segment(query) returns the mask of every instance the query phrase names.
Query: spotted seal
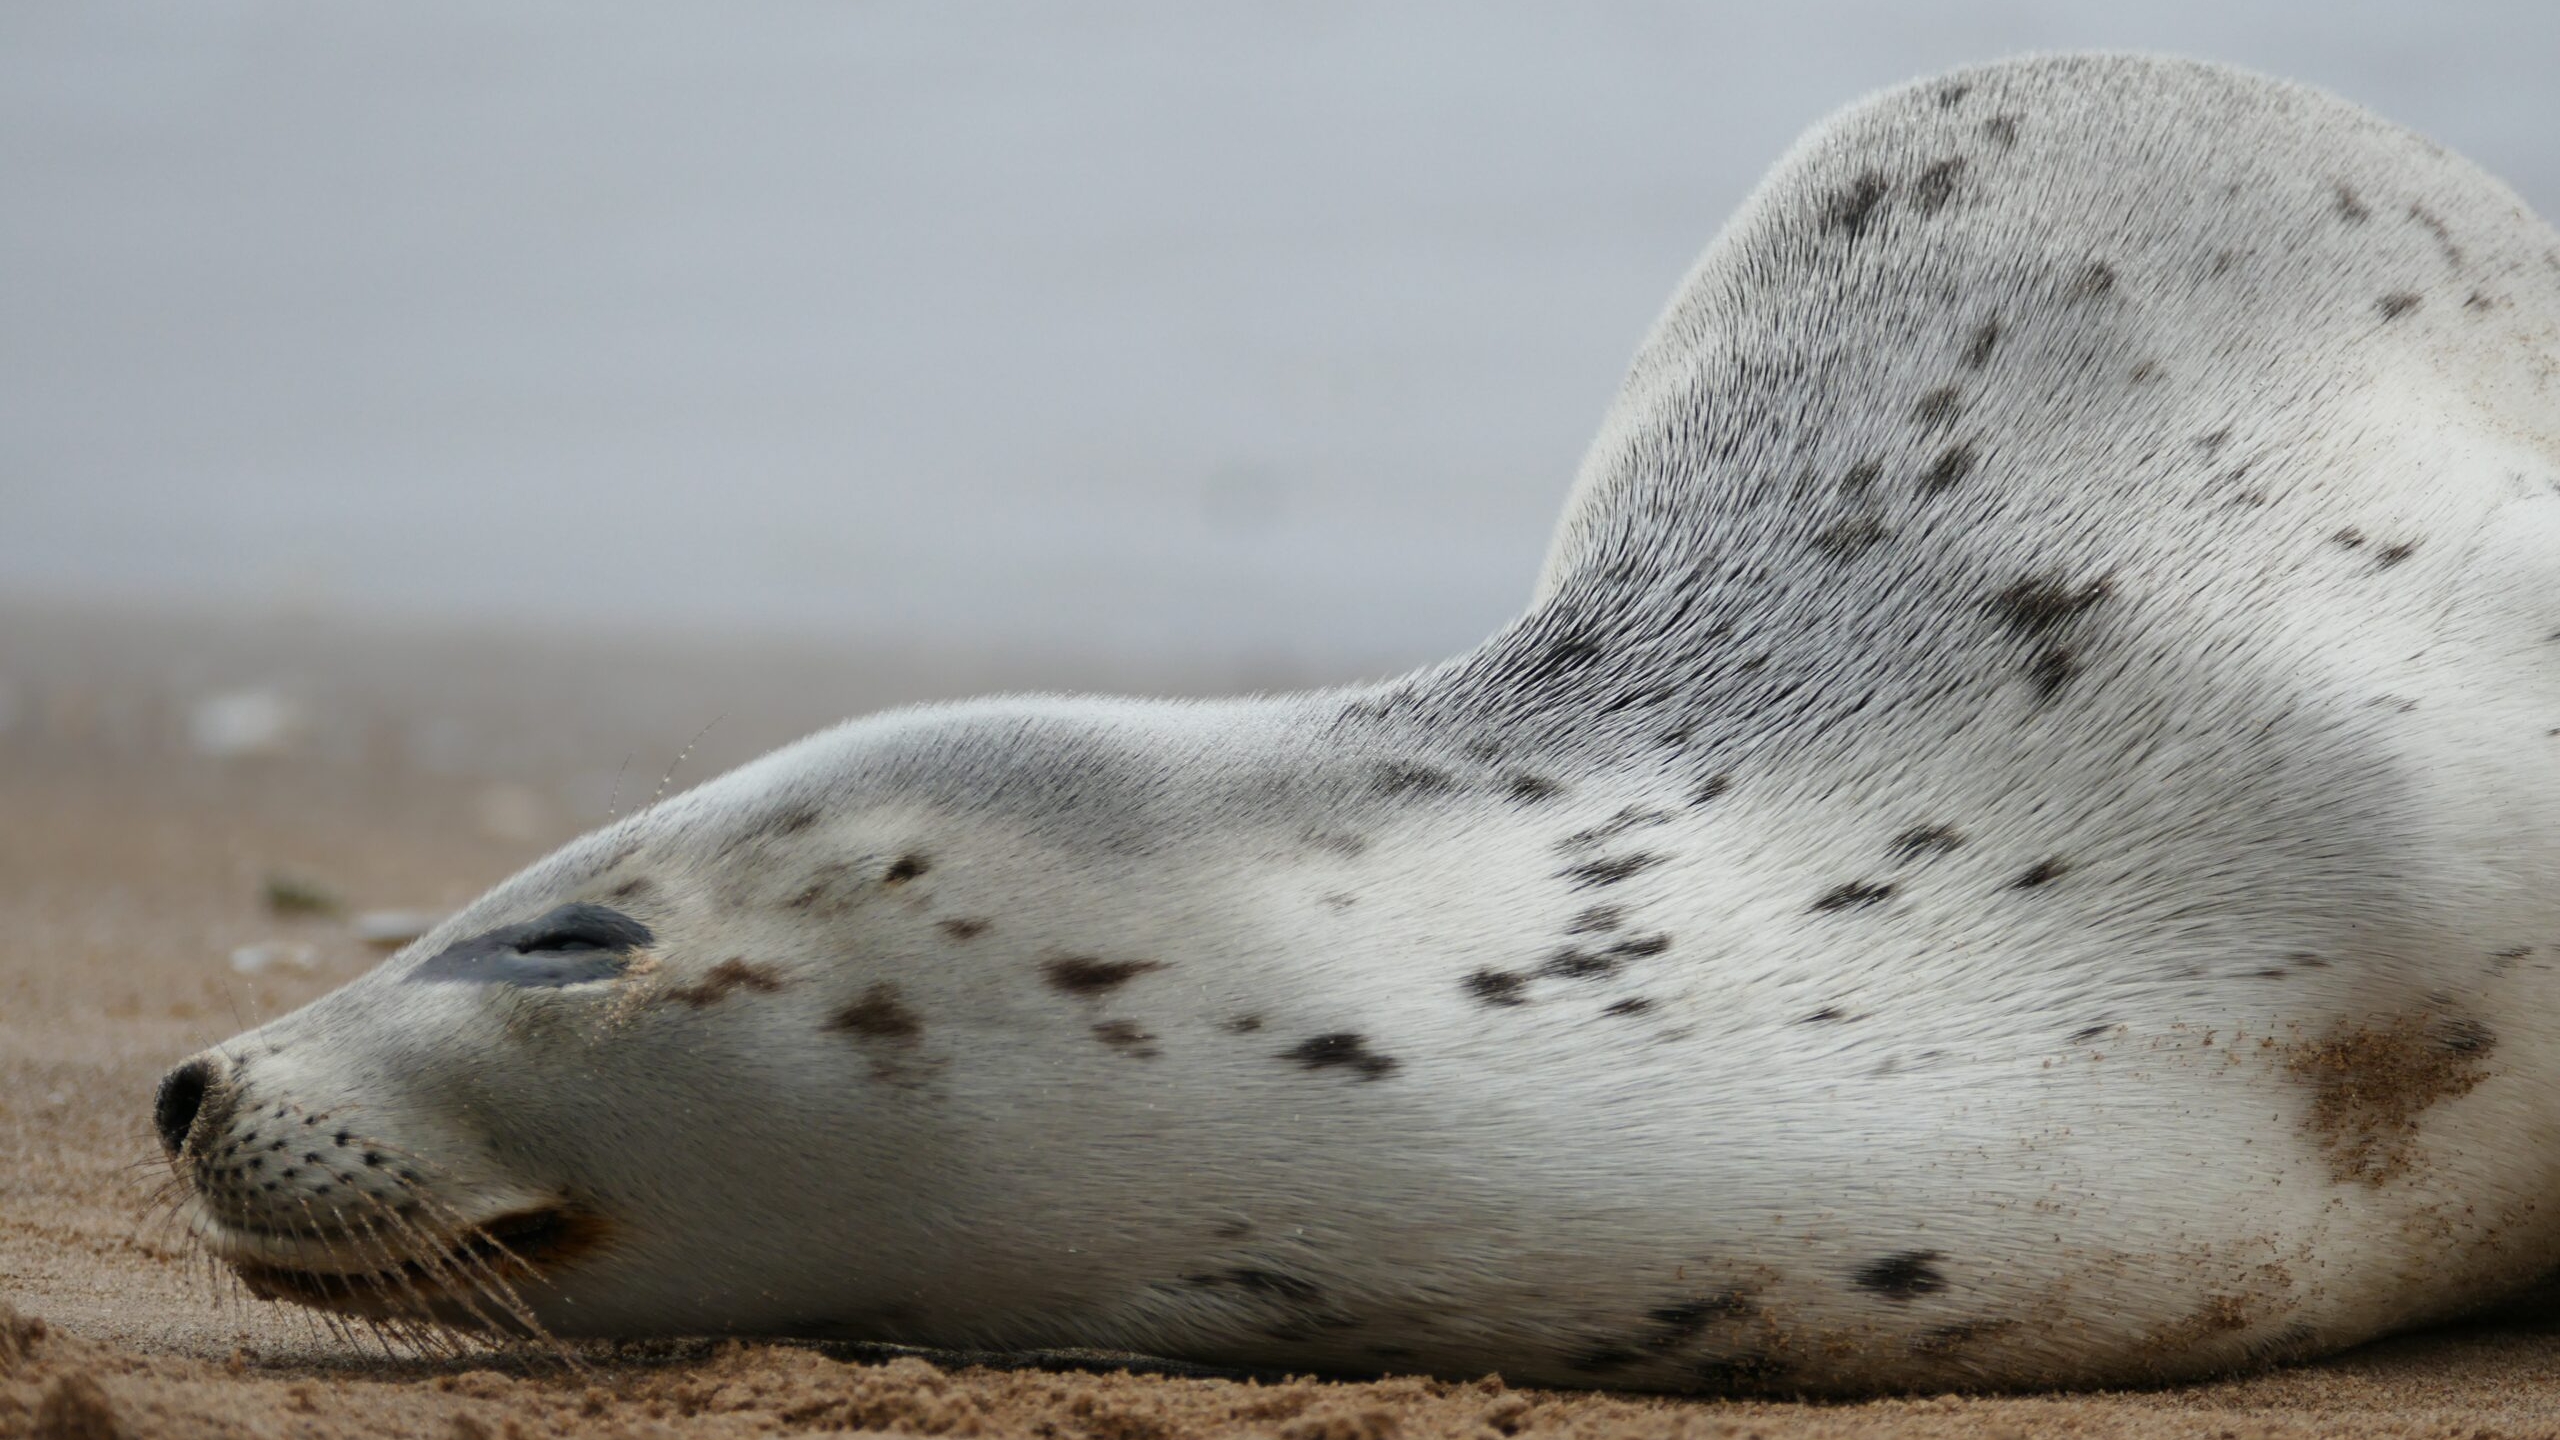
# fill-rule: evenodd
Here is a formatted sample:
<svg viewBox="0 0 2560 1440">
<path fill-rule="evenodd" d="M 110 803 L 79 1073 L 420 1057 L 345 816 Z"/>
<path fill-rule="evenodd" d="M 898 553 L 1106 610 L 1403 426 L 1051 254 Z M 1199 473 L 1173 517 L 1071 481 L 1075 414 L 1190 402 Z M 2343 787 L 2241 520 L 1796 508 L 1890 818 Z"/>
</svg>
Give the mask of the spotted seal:
<svg viewBox="0 0 2560 1440">
<path fill-rule="evenodd" d="M 1385 684 L 1214 704 L 1038 697 L 899 711 L 830 729 L 566 846 L 346 988 L 177 1066 L 156 1101 L 194 1234 L 259 1291 L 345 1312 L 580 1335 L 824 1335 L 984 1350 L 1083 1345 L 1221 1364 L 1503 1376 L 1536 1384 L 1818 1392 L 2149 1381 L 2310 1355 L 2466 1311 L 2560 1262 L 2560 241 L 2493 179 L 2418 137 L 2319 92 L 2202 63 L 2085 55 L 1994 64 L 1891 90 L 1813 131 L 1715 241 L 1642 347 L 1578 480 L 1532 603 L 1476 650 Z"/>
</svg>

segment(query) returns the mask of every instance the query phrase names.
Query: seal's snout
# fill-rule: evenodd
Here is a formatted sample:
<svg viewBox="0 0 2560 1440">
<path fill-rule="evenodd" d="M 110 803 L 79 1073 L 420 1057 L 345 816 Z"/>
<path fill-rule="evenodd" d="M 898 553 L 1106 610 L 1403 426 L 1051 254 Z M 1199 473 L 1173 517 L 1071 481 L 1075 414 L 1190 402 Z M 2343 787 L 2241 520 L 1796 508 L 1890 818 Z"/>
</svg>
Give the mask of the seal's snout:
<svg viewBox="0 0 2560 1440">
<path fill-rule="evenodd" d="M 171 1160 L 179 1157 L 198 1122 L 218 1074 L 213 1061 L 200 1055 L 181 1064 L 163 1076 L 155 1095 L 153 1119 L 160 1140 Z"/>
</svg>

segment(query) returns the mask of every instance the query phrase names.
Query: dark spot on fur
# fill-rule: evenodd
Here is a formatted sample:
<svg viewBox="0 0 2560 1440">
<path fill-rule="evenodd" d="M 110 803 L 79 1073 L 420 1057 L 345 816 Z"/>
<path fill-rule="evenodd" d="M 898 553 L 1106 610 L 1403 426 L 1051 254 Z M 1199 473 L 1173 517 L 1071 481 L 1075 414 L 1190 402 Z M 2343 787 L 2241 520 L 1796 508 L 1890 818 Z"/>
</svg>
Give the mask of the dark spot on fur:
<svg viewBox="0 0 2560 1440">
<path fill-rule="evenodd" d="M 1709 777 L 1693 792 L 1690 801 L 1691 805 L 1702 805 L 1710 803 L 1728 793 L 1732 787 L 1732 781 L 1729 774 L 1720 773 Z"/>
<path fill-rule="evenodd" d="M 2477 315 L 2486 313 L 2494 308 L 2496 301 L 2483 291 L 2473 290 L 2464 298 L 2464 307 Z"/>
<path fill-rule="evenodd" d="M 1924 216 L 1933 215 L 1945 207 L 1953 197 L 1960 177 L 1967 163 L 1963 157 L 1946 157 L 1927 166 L 1912 182 L 1910 193 L 1913 206 Z"/>
<path fill-rule="evenodd" d="M 1597 954 L 1574 948 L 1557 951 L 1540 969 L 1540 974 L 1569 979 L 1588 979 L 1608 975 L 1617 968 L 1617 961 L 1604 953 Z M 1515 980 L 1519 977 L 1503 976 L 1507 980 Z M 1480 976 L 1492 973 L 1479 971 Z"/>
<path fill-rule="evenodd" d="M 2128 373 L 2128 379 L 2137 384 L 2149 383 L 2159 377 L 2161 368 L 2158 362 L 2152 359 L 2145 359 L 2133 366 Z"/>
<path fill-rule="evenodd" d="M 2028 677 L 2035 688 L 2040 702 L 2050 702 L 2080 671 L 2081 667 L 2071 651 L 2062 647 L 2049 647 L 2040 654 L 2029 668 Z"/>
<path fill-rule="evenodd" d="M 1831 1022 L 1846 1018 L 1845 1012 L 1835 1006 L 1827 1006 L 1804 1017 L 1796 1023 L 1809 1024 Z"/>
<path fill-rule="evenodd" d="M 2361 546 L 2366 543 L 2366 536 L 2357 528 L 2349 527 L 2335 533 L 2331 538 L 2336 543 L 2343 547 L 2353 549 Z"/>
<path fill-rule="evenodd" d="M 2116 273 L 2112 266 L 2102 261 L 2091 262 L 2073 282 L 2066 293 L 2066 298 L 2073 301 L 2089 300 L 2110 293 L 2116 286 Z"/>
<path fill-rule="evenodd" d="M 1260 1031 L 1264 1025 L 1263 1018 L 1257 1014 L 1249 1014 L 1233 1018 L 1223 1023 L 1222 1028 L 1230 1033 L 1248 1034 Z"/>
<path fill-rule="evenodd" d="M 1130 1020 L 1111 1020 L 1091 1026 L 1091 1033 L 1105 1045 L 1127 1052 L 1136 1058 L 1156 1058 L 1160 1052 L 1150 1043 L 1156 1038 Z"/>
<path fill-rule="evenodd" d="M 1608 1015 L 1625 1017 L 1642 1014 L 1653 1008 L 1653 1002 L 1647 998 L 1634 997 L 1616 1001 L 1604 1008 L 1603 1013 Z"/>
<path fill-rule="evenodd" d="M 734 957 L 715 964 L 696 984 L 665 991 L 665 999 L 697 1008 L 708 1007 L 739 989 L 770 994 L 783 988 L 783 982 L 770 967 L 749 964 L 741 957 Z"/>
<path fill-rule="evenodd" d="M 1965 369 L 1978 371 L 1986 365 L 1996 347 L 2002 332 L 2001 320 L 1996 316 L 1985 319 L 1973 332 L 1960 359 Z"/>
<path fill-rule="evenodd" d="M 1852 559 L 1864 553 L 1888 536 L 1889 532 L 1875 515 L 1862 513 L 1837 520 L 1814 535 L 1813 544 L 1818 551 L 1835 559 Z"/>
<path fill-rule="evenodd" d="M 886 983 L 871 985 L 861 998 L 839 1011 L 829 1023 L 829 1028 L 868 1038 L 890 1040 L 910 1040 L 923 1029 L 920 1018 L 900 1002 L 896 986 Z"/>
<path fill-rule="evenodd" d="M 2377 308 L 2385 322 L 2395 321 L 2420 306 L 2422 297 L 2410 292 L 2402 291 L 2386 295 L 2377 302 Z"/>
<path fill-rule="evenodd" d="M 2068 863 L 2058 858 L 2048 858 L 2033 865 L 2012 882 L 2012 888 L 2029 889 L 2040 887 L 2067 874 L 2070 868 Z"/>
<path fill-rule="evenodd" d="M 2108 599 L 2112 593 L 2111 578 L 2103 577 L 2073 587 L 2054 575 L 2024 577 L 2003 591 L 1994 602 L 1995 611 L 2014 629 L 2029 636 L 2062 625 Z"/>
<path fill-rule="evenodd" d="M 1842 494 L 1850 496 L 1863 496 L 1871 490 L 1882 475 L 1882 463 L 1875 460 L 1866 460 L 1853 465 L 1843 473 L 1838 488 Z"/>
<path fill-rule="evenodd" d="M 2004 113 L 1992 117 L 1983 122 L 1982 129 L 1985 136 L 2005 149 L 2015 146 L 2019 133 L 2019 117 L 2014 114 Z"/>
<path fill-rule="evenodd" d="M 2370 212 L 2352 187 L 2343 182 L 2338 182 L 2333 185 L 2335 209 L 2340 218 L 2350 224 L 2362 224 L 2369 218 Z"/>
<path fill-rule="evenodd" d="M 975 918 L 955 918 L 939 922 L 938 928 L 951 939 L 962 941 L 973 939 L 987 931 L 991 926 L 990 920 Z"/>
<path fill-rule="evenodd" d="M 1876 172 L 1870 171 L 1860 175 L 1851 185 L 1832 199 L 1826 217 L 1829 224 L 1843 231 L 1854 241 L 1864 233 L 1888 190 L 1887 183 Z"/>
<path fill-rule="evenodd" d="M 1942 429 L 1953 423 L 1960 409 L 1960 390 L 1954 386 L 1941 386 L 1926 392 L 1914 406 L 1914 419 L 1925 428 Z"/>
<path fill-rule="evenodd" d="M 1660 865 L 1666 858 L 1657 854 L 1640 852 L 1634 854 L 1600 859 L 1567 868 L 1559 874 L 1573 883 L 1574 888 L 1591 888 L 1619 883 L 1643 871 Z"/>
<path fill-rule="evenodd" d="M 1363 837 L 1343 832 L 1318 830 L 1309 832 L 1305 837 L 1306 843 L 1313 849 L 1350 858 L 1366 852 L 1369 842 Z"/>
<path fill-rule="evenodd" d="M 1445 770 L 1413 763 L 1395 762 L 1380 767 L 1375 784 L 1378 791 L 1388 797 L 1445 794 L 1457 788 L 1454 778 Z"/>
<path fill-rule="evenodd" d="M 2448 228 L 2442 220 L 2419 203 L 2414 202 L 2407 208 L 2409 217 L 2428 231 L 2449 264 L 2457 269 L 2463 264 L 2464 254 L 2459 245 L 2454 241 Z"/>
<path fill-rule="evenodd" d="M 1521 993 L 1527 983 L 1527 977 L 1515 972 L 1496 971 L 1488 968 L 1478 970 L 1465 977 L 1464 988 L 1483 1004 L 1498 1006 L 1517 1006 L 1526 1003 Z"/>
<path fill-rule="evenodd" d="M 1717 1320 L 1745 1315 L 1750 1311 L 1749 1302 L 1739 1293 L 1726 1292 L 1710 1296 L 1695 1298 L 1657 1307 L 1647 1312 L 1646 1318 L 1653 1330 L 1642 1342 L 1645 1348 L 1659 1351 L 1674 1349 L 1694 1338 Z"/>
<path fill-rule="evenodd" d="M 1557 842 L 1557 850 L 1568 852 L 1593 846 L 1637 828 L 1666 823 L 1674 817 L 1668 812 L 1631 806 L 1622 809 L 1608 820 L 1569 835 Z"/>
<path fill-rule="evenodd" d="M 1578 637 L 1566 637 L 1555 641 L 1548 646 L 1544 655 L 1544 666 L 1549 669 L 1564 669 L 1585 665 L 1601 656 L 1603 648 L 1597 641 Z"/>
<path fill-rule="evenodd" d="M 899 885 L 920 877 L 930 869 L 930 860 L 916 853 L 899 856 L 883 874 L 884 884 Z"/>
<path fill-rule="evenodd" d="M 1584 934 L 1614 930 L 1623 924 L 1624 912 L 1621 906 L 1595 906 L 1581 912 L 1568 923 L 1567 934 Z"/>
<path fill-rule="evenodd" d="M 1904 863 L 1953 852 L 1963 843 L 1963 835 L 1944 823 L 1912 827 L 1893 839 L 1891 848 L 1896 859 Z"/>
<path fill-rule="evenodd" d="M 2215 454 L 2230 440 L 2232 433 L 2231 428 L 2226 426 L 2199 437 L 2196 442 L 2208 456 Z"/>
<path fill-rule="evenodd" d="M 1664 933 L 1634 937 L 1618 942 L 1608 947 L 1607 954 L 1622 958 L 1646 958 L 1666 952 L 1671 947 L 1672 938 Z"/>
<path fill-rule="evenodd" d="M 1525 804 L 1541 803 L 1561 793 L 1563 787 L 1555 781 L 1534 775 L 1523 774 L 1510 777 L 1505 791 L 1513 801 Z"/>
<path fill-rule="evenodd" d="M 2115 1022 L 2098 1022 L 2075 1032 L 2069 1037 L 2072 1044 L 2087 1044 L 2098 1040 L 2115 1028 Z"/>
<path fill-rule="evenodd" d="M 1957 484 L 1974 470 L 1977 458 L 1975 448 L 1971 442 L 1961 442 L 1945 449 L 1921 476 L 1922 491 L 1926 496 L 1939 494 Z"/>
<path fill-rule="evenodd" d="M 2450 1018 L 2439 1027 L 2438 1039 L 2442 1048 L 2449 1053 L 2465 1055 L 2485 1053 L 2496 1045 L 2496 1036 L 2491 1028 L 2478 1019 Z"/>
<path fill-rule="evenodd" d="M 2376 564 L 2378 569 L 2387 569 L 2408 559 L 2415 551 L 2417 547 L 2414 542 L 2398 542 L 2382 548 L 2376 555 Z"/>
<path fill-rule="evenodd" d="M 802 833 L 817 824 L 822 817 L 820 811 L 814 807 L 801 806 L 784 810 L 774 817 L 766 828 L 766 834 L 778 837 L 788 837 Z"/>
<path fill-rule="evenodd" d="M 1290 1060 L 1310 1070 L 1345 1068 L 1356 1070 L 1363 1081 L 1375 1081 L 1396 1070 L 1400 1063 L 1391 1057 L 1369 1050 L 1364 1036 L 1351 1032 L 1337 1032 L 1314 1036 L 1281 1053 L 1279 1058 Z"/>
<path fill-rule="evenodd" d="M 1046 962 L 1043 967 L 1049 985 L 1057 990 L 1082 997 L 1092 997 L 1112 990 L 1143 974 L 1166 968 L 1164 962 L 1144 961 L 1108 961 L 1090 957 L 1067 957 Z"/>
<path fill-rule="evenodd" d="M 1863 908 L 1884 902 L 1896 892 L 1892 883 L 1865 882 L 1845 882 L 1816 899 L 1810 908 L 1814 912 L 1835 912 L 1852 908 Z"/>
<path fill-rule="evenodd" d="M 1852 1278 L 1859 1287 L 1896 1300 L 1904 1301 L 1943 1290 L 1947 1282 L 1934 1265 L 1943 1255 L 1936 1251 L 1910 1251 L 1886 1257 L 1860 1268 Z"/>
<path fill-rule="evenodd" d="M 1962 101 L 1970 92 L 1972 86 L 1960 82 L 1946 85 L 1937 93 L 1937 100 L 1941 109 L 1952 109 Z"/>
</svg>

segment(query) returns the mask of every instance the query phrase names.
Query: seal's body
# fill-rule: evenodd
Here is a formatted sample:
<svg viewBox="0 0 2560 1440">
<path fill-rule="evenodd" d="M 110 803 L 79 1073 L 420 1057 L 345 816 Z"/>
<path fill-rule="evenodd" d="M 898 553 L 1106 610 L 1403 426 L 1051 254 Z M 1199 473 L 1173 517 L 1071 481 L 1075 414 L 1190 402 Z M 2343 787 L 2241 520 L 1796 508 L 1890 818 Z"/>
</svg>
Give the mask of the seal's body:
<svg viewBox="0 0 2560 1440">
<path fill-rule="evenodd" d="M 2560 676 L 2560 242 L 2495 181 L 2415 137 L 2318 93 L 2202 64 L 2110 57 L 2008 62 L 1889 92 L 1815 131 L 1715 243 L 1645 345 L 1581 477 L 1531 608 L 1478 650 L 1394 684 L 1207 706 L 1037 698 L 897 713 L 821 734 L 567 847 L 362 980 L 174 1071 L 159 1106 L 199 1235 L 263 1292 L 349 1309 L 600 1334 L 819 1334 L 970 1348 L 1088 1346 L 1261 1366 L 1504 1374 L 1515 1382 L 1827 1392 L 2169 1378 L 2331 1349 L 2476 1307 L 2560 1261 Z"/>
</svg>

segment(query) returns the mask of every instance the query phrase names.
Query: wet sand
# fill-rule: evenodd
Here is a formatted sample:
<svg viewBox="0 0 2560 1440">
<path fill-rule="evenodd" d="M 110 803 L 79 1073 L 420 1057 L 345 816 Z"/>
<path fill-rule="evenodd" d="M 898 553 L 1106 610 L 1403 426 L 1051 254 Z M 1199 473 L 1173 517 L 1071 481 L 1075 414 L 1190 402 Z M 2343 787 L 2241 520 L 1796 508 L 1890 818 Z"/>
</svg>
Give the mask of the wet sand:
<svg viewBox="0 0 2560 1440">
<path fill-rule="evenodd" d="M 1901 1399 L 1843 1406 L 1507 1390 L 1498 1379 L 1264 1382 L 871 1361 L 841 1348 L 701 1343 L 594 1352 L 569 1365 L 542 1355 L 407 1359 L 331 1333 L 297 1310 L 245 1300 L 194 1264 L 156 1197 L 165 1178 L 145 1118 L 155 1076 L 182 1054 L 319 995 L 378 960 L 343 916 L 277 913 L 266 891 L 278 875 L 318 886 L 353 910 L 454 905 L 620 804 L 644 800 L 690 740 L 678 785 L 839 714 L 913 698 L 1079 681 L 1062 664 L 820 654 L 734 647 L 555 645 L 325 629 L 302 622 L 182 623 L 0 606 L 0 1188 L 0 1436 L 502 1436 L 817 1435 L 850 1431 L 1149 1440 L 1224 1434 L 1339 1440 L 1440 1435 L 1731 1436 L 2560 1436 L 2560 1330 L 2541 1324 L 2481 1327 L 2390 1342 L 2327 1362 L 2219 1384 L 2112 1395 Z M 204 700 L 266 693 L 286 723 L 230 755 L 205 754 Z M 1091 685 L 1213 690 L 1238 678 L 1093 673 Z M 309 959 L 239 974 L 230 957 L 258 944 Z"/>
</svg>

